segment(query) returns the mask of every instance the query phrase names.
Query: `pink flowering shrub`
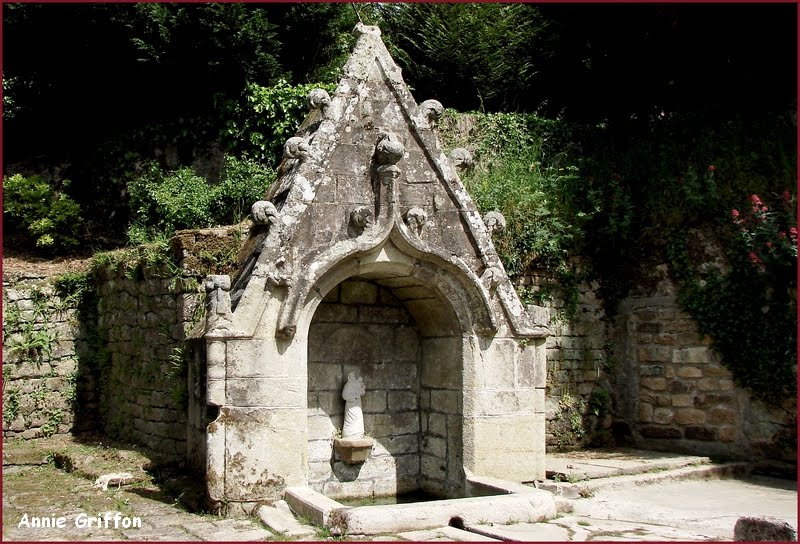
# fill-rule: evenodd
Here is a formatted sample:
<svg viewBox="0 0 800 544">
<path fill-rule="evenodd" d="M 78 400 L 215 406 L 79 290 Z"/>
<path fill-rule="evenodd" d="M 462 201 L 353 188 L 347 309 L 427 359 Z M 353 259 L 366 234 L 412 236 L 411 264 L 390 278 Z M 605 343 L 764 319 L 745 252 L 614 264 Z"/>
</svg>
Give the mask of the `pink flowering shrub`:
<svg viewBox="0 0 800 544">
<path fill-rule="evenodd" d="M 771 209 L 757 194 L 750 195 L 747 206 L 740 209 L 732 209 L 730 213 L 731 221 L 736 229 L 738 240 L 741 244 L 750 266 L 766 273 L 771 268 L 793 267 L 797 259 L 796 200 L 787 189 L 782 193 L 779 203 Z"/>
</svg>

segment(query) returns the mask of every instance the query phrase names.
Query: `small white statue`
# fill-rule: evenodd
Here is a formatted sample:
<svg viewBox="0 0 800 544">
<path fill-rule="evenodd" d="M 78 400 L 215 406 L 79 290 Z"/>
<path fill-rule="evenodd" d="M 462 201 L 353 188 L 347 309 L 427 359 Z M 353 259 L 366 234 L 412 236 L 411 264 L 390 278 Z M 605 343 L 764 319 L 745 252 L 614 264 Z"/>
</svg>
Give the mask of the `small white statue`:
<svg viewBox="0 0 800 544">
<path fill-rule="evenodd" d="M 361 403 L 361 398 L 365 393 L 365 389 L 362 377 L 356 377 L 355 371 L 348 373 L 348 380 L 344 386 L 342 393 L 342 397 L 345 401 L 345 410 L 342 434 L 342 438 L 363 438 L 364 434 L 364 424 Z"/>
</svg>

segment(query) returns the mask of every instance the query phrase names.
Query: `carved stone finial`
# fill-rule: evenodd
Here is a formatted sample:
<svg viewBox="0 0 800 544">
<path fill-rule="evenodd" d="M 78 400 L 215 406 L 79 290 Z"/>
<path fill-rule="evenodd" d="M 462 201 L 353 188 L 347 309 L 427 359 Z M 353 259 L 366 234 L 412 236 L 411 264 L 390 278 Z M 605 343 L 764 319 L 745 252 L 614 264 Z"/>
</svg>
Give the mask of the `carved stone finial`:
<svg viewBox="0 0 800 544">
<path fill-rule="evenodd" d="M 274 224 L 277 220 L 278 216 L 278 212 L 274 204 L 269 201 L 256 201 L 251 208 L 251 215 L 254 222 L 258 225 L 267 225 Z"/>
<path fill-rule="evenodd" d="M 420 108 L 424 116 L 425 116 L 429 123 L 432 123 L 440 119 L 444 112 L 444 107 L 439 101 L 432 99 L 424 101 L 420 104 Z"/>
<path fill-rule="evenodd" d="M 471 153 L 467 149 L 463 148 L 455 148 L 450 152 L 449 157 L 454 167 L 463 170 L 472 167 L 473 163 L 473 159 Z"/>
<path fill-rule="evenodd" d="M 354 31 L 357 34 L 370 34 L 376 36 L 380 36 L 381 34 L 379 27 L 375 26 L 366 25 L 360 22 L 356 24 Z"/>
<path fill-rule="evenodd" d="M 499 268 L 495 267 L 486 268 L 480 277 L 481 281 L 488 291 L 493 292 L 499 283 L 502 277 L 502 273 Z"/>
<path fill-rule="evenodd" d="M 381 132 L 376 146 L 375 155 L 377 162 L 381 165 L 394 165 L 402 159 L 405 153 L 405 149 L 403 144 L 396 135 L 390 132 Z"/>
<path fill-rule="evenodd" d="M 498 211 L 489 211 L 484 217 L 484 223 L 489 231 L 490 237 L 495 232 L 501 232 L 505 229 L 506 225 L 506 221 L 503 215 Z"/>
<path fill-rule="evenodd" d="M 205 286 L 207 295 L 207 320 L 208 328 L 211 328 L 221 320 L 225 321 L 230 320 L 232 314 L 230 293 L 231 283 L 229 275 L 211 275 L 206 278 Z"/>
<path fill-rule="evenodd" d="M 305 160 L 310 156 L 310 148 L 308 143 L 303 137 L 292 137 L 287 140 L 283 148 L 285 158 Z"/>
<path fill-rule="evenodd" d="M 374 214 L 373 210 L 366 206 L 360 206 L 352 210 L 350 214 L 348 228 L 348 235 L 351 237 L 359 237 L 365 230 L 373 225 L 374 218 Z"/>
<path fill-rule="evenodd" d="M 405 215 L 405 221 L 408 227 L 418 235 L 420 235 L 427 221 L 427 213 L 423 209 L 414 207 L 408 210 Z"/>
<path fill-rule="evenodd" d="M 331 102 L 331 98 L 326 90 L 319 88 L 315 88 L 308 93 L 307 102 L 310 109 L 314 110 L 319 109 L 323 109 L 329 106 Z"/>
</svg>

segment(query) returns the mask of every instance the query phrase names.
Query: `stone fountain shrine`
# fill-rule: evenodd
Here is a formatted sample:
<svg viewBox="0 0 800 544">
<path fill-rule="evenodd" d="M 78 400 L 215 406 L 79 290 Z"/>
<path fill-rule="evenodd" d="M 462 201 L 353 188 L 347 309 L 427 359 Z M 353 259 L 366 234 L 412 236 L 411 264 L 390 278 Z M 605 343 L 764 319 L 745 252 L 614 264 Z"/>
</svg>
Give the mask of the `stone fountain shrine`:
<svg viewBox="0 0 800 544">
<path fill-rule="evenodd" d="M 456 172 L 472 160 L 464 148 L 443 153 L 432 126 L 444 110 L 434 99 L 417 105 L 383 43 L 378 28 L 357 25 L 358 41 L 332 97 L 319 88 L 309 94 L 310 112 L 295 137 L 288 139 L 276 182 L 251 211 L 254 224 L 241 255 L 237 275 L 207 277 L 208 304 L 204 334 L 206 432 L 196 447 L 205 450 L 207 489 L 211 503 L 228 510 L 282 498 L 287 488 L 302 486 L 333 499 L 399 494 L 416 491 L 452 498 L 470 496 L 469 479 L 483 477 L 521 482 L 545 478 L 545 339 L 548 334 L 546 311 L 521 303 L 495 251 L 490 235 L 506 223 L 496 211 L 481 217 Z M 351 379 L 348 413 L 357 406 L 364 434 L 342 435 L 346 403 L 341 393 Z"/>
</svg>

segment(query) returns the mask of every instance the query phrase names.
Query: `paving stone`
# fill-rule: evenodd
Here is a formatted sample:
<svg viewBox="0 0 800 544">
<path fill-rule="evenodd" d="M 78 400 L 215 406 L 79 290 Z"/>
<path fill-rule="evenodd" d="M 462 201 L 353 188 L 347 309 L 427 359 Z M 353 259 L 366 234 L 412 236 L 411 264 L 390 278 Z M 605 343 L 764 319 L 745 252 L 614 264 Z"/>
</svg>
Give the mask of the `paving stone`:
<svg viewBox="0 0 800 544">
<path fill-rule="evenodd" d="M 300 524 L 295 518 L 285 501 L 276 501 L 273 506 L 262 506 L 257 510 L 257 514 L 260 520 L 269 528 L 283 536 L 292 537 L 299 537 L 306 536 L 316 533 L 311 527 Z"/>
<path fill-rule="evenodd" d="M 520 523 L 511 525 L 477 525 L 468 527 L 469 531 L 500 541 L 552 542 L 570 540 L 570 532 L 564 527 L 559 526 L 547 523 Z"/>
<path fill-rule="evenodd" d="M 221 542 L 224 541 L 235 541 L 239 542 L 250 541 L 262 541 L 271 539 L 274 536 L 270 532 L 264 529 L 253 529 L 248 531 L 236 530 L 224 530 L 208 535 L 204 535 L 204 540 Z"/>
</svg>

